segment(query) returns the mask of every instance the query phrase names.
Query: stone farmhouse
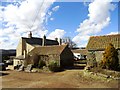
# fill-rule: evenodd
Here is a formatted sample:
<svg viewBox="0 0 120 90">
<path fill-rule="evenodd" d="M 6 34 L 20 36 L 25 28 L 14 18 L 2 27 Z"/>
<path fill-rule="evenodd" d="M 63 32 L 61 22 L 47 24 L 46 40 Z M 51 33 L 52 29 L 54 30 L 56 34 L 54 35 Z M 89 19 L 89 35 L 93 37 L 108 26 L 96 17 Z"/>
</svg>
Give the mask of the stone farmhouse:
<svg viewBox="0 0 120 90">
<path fill-rule="evenodd" d="M 72 55 L 70 50 L 69 49 L 67 45 L 61 45 L 61 39 L 56 38 L 55 40 L 46 39 L 46 36 L 43 36 L 43 38 L 32 37 L 32 33 L 31 32 L 28 34 L 28 38 L 26 37 L 21 37 L 21 38 L 18 44 L 16 51 L 16 57 L 14 58 L 13 65 L 15 66 L 19 64 L 23 64 L 24 66 L 25 62 L 26 61 L 33 62 L 34 64 L 38 63 L 38 61 L 37 63 L 38 59 L 42 59 L 40 60 L 44 59 L 46 60 L 45 58 L 47 57 L 47 61 L 51 56 L 54 57 L 54 60 L 59 60 L 63 60 L 63 56 L 65 56 L 64 59 L 65 61 L 66 59 L 65 63 L 68 59 L 70 59 L 69 57 L 71 57 L 71 59 L 72 61 Z M 70 54 L 71 56 L 70 56 L 67 54 L 66 53 L 66 52 L 70 52 Z M 58 57 L 55 59 L 55 58 L 57 55 Z M 66 56 L 64 55 L 66 54 Z M 61 63 L 62 65 L 62 62 Z"/>
<path fill-rule="evenodd" d="M 118 52 L 119 63 L 120 65 L 120 34 L 116 34 L 114 35 L 97 36 L 94 36 L 90 37 L 89 41 L 86 48 L 87 48 L 88 52 L 95 52 L 96 60 L 98 62 L 103 58 L 103 54 L 105 49 L 108 45 L 110 43 L 112 43 L 115 48 L 116 48 Z"/>
</svg>

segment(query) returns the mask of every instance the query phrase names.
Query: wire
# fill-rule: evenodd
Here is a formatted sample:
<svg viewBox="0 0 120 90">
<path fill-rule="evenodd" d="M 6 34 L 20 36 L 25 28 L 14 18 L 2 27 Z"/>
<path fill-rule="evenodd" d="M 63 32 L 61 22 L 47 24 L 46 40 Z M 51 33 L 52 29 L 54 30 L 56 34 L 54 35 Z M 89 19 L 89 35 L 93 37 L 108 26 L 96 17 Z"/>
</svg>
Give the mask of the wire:
<svg viewBox="0 0 120 90">
<path fill-rule="evenodd" d="M 44 0 L 43 0 L 41 5 L 40 6 L 38 10 L 38 12 L 36 12 L 36 16 L 34 20 L 33 19 L 33 24 L 31 26 L 27 25 L 30 30 L 33 26 L 38 16 L 40 11 L 41 11 L 41 7 L 43 6 Z M 27 30 L 27 32 L 28 32 L 28 31 Z"/>
</svg>

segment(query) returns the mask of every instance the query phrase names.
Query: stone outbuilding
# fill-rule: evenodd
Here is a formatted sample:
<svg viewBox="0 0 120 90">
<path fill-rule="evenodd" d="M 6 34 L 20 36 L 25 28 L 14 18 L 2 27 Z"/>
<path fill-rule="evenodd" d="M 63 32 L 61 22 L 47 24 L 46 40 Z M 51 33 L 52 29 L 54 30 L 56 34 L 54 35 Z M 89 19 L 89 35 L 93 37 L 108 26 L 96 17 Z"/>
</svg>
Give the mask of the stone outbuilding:
<svg viewBox="0 0 120 90">
<path fill-rule="evenodd" d="M 109 43 L 113 44 L 113 46 L 117 49 L 118 53 L 119 63 L 120 65 L 120 34 L 116 34 L 114 35 L 97 36 L 94 36 L 90 37 L 89 41 L 86 48 L 87 48 L 88 52 L 94 52 L 95 54 L 96 61 L 99 62 L 101 59 L 102 61 L 104 51 L 105 49 L 109 44 Z M 89 59 L 89 56 L 88 57 Z"/>
<path fill-rule="evenodd" d="M 49 62 L 49 61 L 54 60 L 58 61 L 60 66 L 62 67 L 73 66 L 74 61 L 73 58 L 73 54 L 69 47 L 67 46 L 69 45 L 54 45 L 52 46 L 36 46 L 34 49 L 33 48 L 29 54 L 29 58 L 28 59 L 29 61 L 27 62 L 34 64 L 38 64 L 38 61 L 41 60 L 45 61 L 47 65 Z"/>
</svg>

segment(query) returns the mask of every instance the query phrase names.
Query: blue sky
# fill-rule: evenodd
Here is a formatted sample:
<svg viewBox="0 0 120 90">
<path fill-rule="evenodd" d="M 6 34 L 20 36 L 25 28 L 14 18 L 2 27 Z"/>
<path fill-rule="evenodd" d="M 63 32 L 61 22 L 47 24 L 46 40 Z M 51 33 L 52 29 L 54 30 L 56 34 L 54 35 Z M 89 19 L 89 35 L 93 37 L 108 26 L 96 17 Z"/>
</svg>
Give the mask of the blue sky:
<svg viewBox="0 0 120 90">
<path fill-rule="evenodd" d="M 66 2 L 68 3 L 64 2 L 57 2 L 55 3 L 54 3 L 50 9 L 55 6 L 59 5 L 60 6 L 59 10 L 52 15 L 52 17 L 56 18 L 55 19 L 54 21 L 50 21 L 49 19 L 48 24 L 47 26 L 46 24 L 46 28 L 52 31 L 53 30 L 57 28 L 60 28 L 66 30 L 66 32 L 65 36 L 70 36 L 72 39 L 77 33 L 74 31 L 78 28 L 79 24 L 87 18 L 88 18 L 88 6 L 85 6 L 83 2 Z M 115 6 L 115 10 L 110 12 L 110 14 L 111 20 L 109 25 L 100 32 L 96 34 L 98 35 L 104 35 L 108 34 L 112 32 L 117 32 L 118 30 L 118 3 L 112 2 L 116 7 Z"/>
<path fill-rule="evenodd" d="M 27 37 L 27 35 L 31 30 L 33 32 L 33 36 L 37 37 L 41 37 L 45 34 L 47 38 L 54 39 L 55 37 L 62 38 L 66 37 L 70 37 L 72 41 L 73 41 L 80 47 L 85 47 L 87 43 L 90 36 L 99 35 L 117 34 L 118 32 L 118 3 L 116 2 L 110 2 L 109 0 L 105 0 L 108 2 L 102 2 L 99 0 L 93 0 L 95 1 L 89 3 L 79 2 L 55 2 L 54 0 L 50 0 L 52 1 L 47 3 L 42 3 L 41 1 L 37 0 L 20 0 L 18 1 L 16 0 L 17 3 L 9 2 L 2 2 L 2 4 L 0 7 L 0 21 L 2 21 L 2 24 L 0 28 L 0 48 L 7 49 L 15 49 L 19 41 L 20 37 Z M 33 26 L 30 28 L 28 27 Z"/>
<path fill-rule="evenodd" d="M 49 30 L 53 30 L 57 28 L 64 29 L 66 32 L 65 36 L 68 36 L 72 38 L 76 35 L 75 31 L 79 25 L 80 23 L 81 22 L 85 19 L 87 18 L 88 10 L 87 11 L 87 7 L 86 5 L 85 7 L 83 2 L 56 2 L 58 3 L 54 3 L 52 7 L 50 9 L 53 7 L 60 5 L 58 6 L 60 6 L 59 10 L 52 15 L 53 18 L 54 16 L 55 20 L 53 21 L 49 21 L 47 26 L 45 27 L 49 29 Z"/>
</svg>

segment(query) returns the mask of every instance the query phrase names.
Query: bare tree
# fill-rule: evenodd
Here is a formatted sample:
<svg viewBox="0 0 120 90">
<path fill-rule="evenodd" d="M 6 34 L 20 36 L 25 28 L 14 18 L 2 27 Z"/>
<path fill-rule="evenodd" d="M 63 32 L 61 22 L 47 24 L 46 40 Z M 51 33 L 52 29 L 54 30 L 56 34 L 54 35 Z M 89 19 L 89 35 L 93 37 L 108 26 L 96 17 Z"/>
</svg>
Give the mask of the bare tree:
<svg viewBox="0 0 120 90">
<path fill-rule="evenodd" d="M 62 43 L 70 45 L 69 46 L 70 49 L 71 47 L 71 49 L 76 47 L 76 43 L 73 42 L 70 37 L 66 37 L 62 38 Z"/>
</svg>

